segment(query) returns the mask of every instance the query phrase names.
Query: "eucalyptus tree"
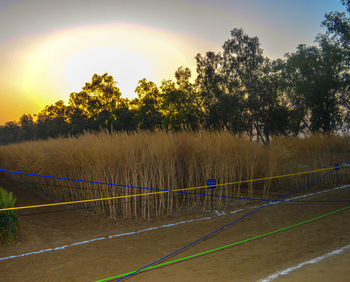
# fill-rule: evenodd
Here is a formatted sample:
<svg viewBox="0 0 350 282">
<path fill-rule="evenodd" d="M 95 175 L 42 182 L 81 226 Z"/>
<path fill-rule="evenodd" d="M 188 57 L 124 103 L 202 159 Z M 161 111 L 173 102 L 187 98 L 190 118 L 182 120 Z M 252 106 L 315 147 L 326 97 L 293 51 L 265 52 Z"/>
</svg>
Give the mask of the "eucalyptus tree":
<svg viewBox="0 0 350 282">
<path fill-rule="evenodd" d="M 35 127 L 34 119 L 33 119 L 32 115 L 28 114 L 25 114 L 21 116 L 20 120 L 19 124 L 20 123 L 21 130 L 20 137 L 21 140 L 32 140 L 36 138 Z"/>
<path fill-rule="evenodd" d="M 112 76 L 105 73 L 102 75 L 94 74 L 92 78 L 91 82 L 87 82 L 80 92 L 76 93 L 76 92 L 70 94 L 69 105 L 72 111 L 70 120 L 72 133 L 78 133 L 86 129 L 96 130 L 100 128 L 106 128 L 111 129 L 113 123 L 116 119 L 113 112 L 122 102 L 121 93 L 119 89 L 116 85 L 117 83 Z"/>
<path fill-rule="evenodd" d="M 180 130 L 190 130 L 195 131 L 201 128 L 202 121 L 202 102 L 195 84 L 193 84 L 190 80 L 192 74 L 189 68 L 179 67 L 175 73 L 176 82 L 169 80 L 163 80 L 160 87 L 161 89 L 161 108 L 163 115 L 163 124 L 164 128 L 177 131 Z"/>
<path fill-rule="evenodd" d="M 138 85 L 135 90 L 139 97 L 132 101 L 135 108 L 135 117 L 139 128 L 143 130 L 148 130 L 152 131 L 161 127 L 162 117 L 160 110 L 160 92 L 158 88 L 155 83 L 151 81 L 147 81 L 146 79 L 143 79 L 138 82 Z"/>
<path fill-rule="evenodd" d="M 0 126 L 0 144 L 3 145 L 7 144 L 21 141 L 21 129 L 20 125 L 17 122 L 13 121 L 9 121 L 11 122 L 6 122 L 4 125 Z"/>
<path fill-rule="evenodd" d="M 327 45 L 332 45 L 336 48 L 339 54 L 339 49 L 342 49 L 343 63 L 342 70 L 339 74 L 339 78 L 342 80 L 343 84 L 341 91 L 341 103 L 342 101 L 341 109 L 343 113 L 343 120 L 347 128 L 350 128 L 350 15 L 350 0 L 342 0 L 342 4 L 346 7 L 347 12 L 341 12 L 337 11 L 328 13 L 325 15 L 325 19 L 321 24 L 328 29 L 326 33 L 327 34 L 319 35 L 319 39 L 327 43 Z"/>
<path fill-rule="evenodd" d="M 265 143 L 269 142 L 271 135 L 282 134 L 286 134 L 288 125 L 288 110 L 281 100 L 281 96 L 279 74 L 273 70 L 272 63 L 268 58 L 264 57 L 262 49 L 258 38 L 249 36 L 241 29 L 234 28 L 231 32 L 231 38 L 226 41 L 223 45 L 223 65 L 222 69 L 223 85 L 223 94 L 233 98 L 235 100 L 231 109 L 231 116 L 235 117 L 235 124 L 239 126 L 237 130 L 243 130 L 251 136 L 261 140 Z"/>
<path fill-rule="evenodd" d="M 67 136 L 68 132 L 69 124 L 69 107 L 66 106 L 62 100 L 58 100 L 55 104 L 46 106 L 41 112 L 37 114 L 36 129 L 36 134 L 38 138 L 43 138 L 63 136 Z"/>
<path fill-rule="evenodd" d="M 341 90 L 344 83 L 340 77 L 344 67 L 343 54 L 339 46 L 331 45 L 324 37 L 320 43 L 320 47 L 314 46 L 299 45 L 296 52 L 291 54 L 287 54 L 287 61 L 285 75 L 289 83 L 291 89 L 290 94 L 291 99 L 296 106 L 304 111 L 304 116 L 303 121 L 306 127 L 313 132 L 321 131 L 327 133 L 337 129 L 342 124 L 340 107 L 342 103 Z"/>
<path fill-rule="evenodd" d="M 330 12 L 325 15 L 325 19 L 322 23 L 322 25 L 326 27 L 328 31 L 327 30 L 327 34 L 331 36 L 333 40 L 335 40 L 342 44 L 343 47 L 347 49 L 349 48 L 350 40 L 350 19 L 349 15 L 350 11 L 350 0 L 341 0 L 342 4 L 346 7 L 347 11 L 348 12 L 342 12 L 336 11 L 334 12 Z"/>
</svg>

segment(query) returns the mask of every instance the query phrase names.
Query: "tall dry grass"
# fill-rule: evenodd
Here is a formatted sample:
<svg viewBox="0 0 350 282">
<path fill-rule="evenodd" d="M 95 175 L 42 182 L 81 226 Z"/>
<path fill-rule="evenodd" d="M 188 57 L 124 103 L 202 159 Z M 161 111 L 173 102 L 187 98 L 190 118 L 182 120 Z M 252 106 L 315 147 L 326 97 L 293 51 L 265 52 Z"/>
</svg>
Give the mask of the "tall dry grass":
<svg viewBox="0 0 350 282">
<path fill-rule="evenodd" d="M 215 178 L 218 183 L 223 183 L 332 166 L 337 162 L 349 162 L 350 150 L 350 137 L 344 137 L 315 135 L 303 139 L 297 138 L 274 138 L 271 144 L 266 146 L 241 137 L 234 136 L 228 133 L 158 133 L 112 133 L 86 134 L 78 137 L 30 142 L 4 146 L 0 146 L 0 157 L 1 169 L 6 169 L 48 175 L 128 185 L 167 189 L 172 189 L 206 185 L 206 179 Z M 180 211 L 190 211 L 217 208 L 230 208 L 239 202 L 228 198 L 217 198 L 176 193 L 161 194 L 104 201 L 94 203 L 82 204 L 83 207 L 115 219 L 120 218 L 131 219 L 138 218 L 149 219 L 154 216 L 170 215 Z M 17 181 L 23 182 L 42 195 L 58 201 L 98 198 L 152 192 L 133 188 L 118 187 L 18 175 L 10 175 Z M 271 197 L 296 187 L 315 177 L 315 175 L 303 175 L 284 179 L 271 180 L 223 186 L 208 190 L 204 189 L 190 190 L 196 193 L 214 193 L 225 196 Z M 349 173 L 345 169 L 323 180 L 323 184 L 345 183 L 350 180 Z"/>
</svg>

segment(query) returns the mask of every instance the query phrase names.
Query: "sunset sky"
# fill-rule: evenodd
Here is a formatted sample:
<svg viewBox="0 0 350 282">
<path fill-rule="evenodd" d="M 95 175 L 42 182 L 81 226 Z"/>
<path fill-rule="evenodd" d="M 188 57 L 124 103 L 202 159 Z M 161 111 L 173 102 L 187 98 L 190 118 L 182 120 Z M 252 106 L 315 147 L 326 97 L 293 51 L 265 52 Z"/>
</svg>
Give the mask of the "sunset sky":
<svg viewBox="0 0 350 282">
<path fill-rule="evenodd" d="M 80 91 L 85 82 L 89 82 L 94 73 L 102 74 L 106 71 L 115 78 L 124 97 L 135 98 L 134 90 L 140 79 L 145 78 L 159 84 L 162 79 L 173 79 L 175 70 L 180 66 L 187 66 L 191 68 L 195 77 L 195 54 L 210 51 L 219 51 L 222 45 L 230 36 L 230 30 L 236 27 L 240 27 L 251 36 L 258 36 L 266 56 L 273 58 L 281 57 L 287 52 L 292 52 L 299 43 L 312 44 L 316 34 L 322 31 L 320 24 L 327 12 L 337 10 L 344 11 L 340 0 L 230 0 L 179 0 L 175 1 L 159 0 L 132 0 L 128 1 L 114 0 L 27 0 L 0 0 L 0 125 L 10 120 L 18 120 L 23 113 L 37 113 L 46 105 L 61 100 L 68 102 L 70 92 Z"/>
</svg>

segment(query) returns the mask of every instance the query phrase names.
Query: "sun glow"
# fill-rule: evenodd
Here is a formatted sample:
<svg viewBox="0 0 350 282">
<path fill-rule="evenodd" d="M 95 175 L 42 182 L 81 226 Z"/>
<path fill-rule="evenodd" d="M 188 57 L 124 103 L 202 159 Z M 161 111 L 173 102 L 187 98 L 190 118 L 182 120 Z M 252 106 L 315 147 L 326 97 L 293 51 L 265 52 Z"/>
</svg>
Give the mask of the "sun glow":
<svg viewBox="0 0 350 282">
<path fill-rule="evenodd" d="M 82 27 L 54 33 L 42 38 L 28 50 L 22 73 L 21 91 L 28 94 L 35 92 L 48 94 L 51 87 L 51 93 L 59 91 L 67 96 L 72 92 L 80 91 L 85 82 L 90 81 L 94 73 L 102 74 L 107 72 L 115 78 L 124 97 L 135 97 L 134 91 L 139 80 L 144 78 L 160 82 L 160 78 L 170 78 L 168 73 L 174 73 L 177 67 L 181 65 L 187 65 L 193 68 L 194 62 L 193 56 L 195 52 L 189 53 L 188 38 L 182 38 L 166 32 L 138 26 L 121 24 Z"/>
<path fill-rule="evenodd" d="M 70 91 L 78 91 L 83 86 L 85 82 L 89 81 L 94 73 L 101 74 L 107 72 L 114 77 L 118 83 L 117 85 L 122 91 L 123 96 L 128 97 L 132 97 L 138 81 L 142 77 L 149 79 L 152 77 L 151 67 L 145 58 L 137 53 L 113 46 L 95 46 L 97 47 L 87 48 L 79 51 L 71 56 L 65 65 L 64 73 L 66 81 L 68 82 Z"/>
<path fill-rule="evenodd" d="M 133 98 L 137 96 L 134 92 L 139 80 L 145 78 L 159 84 L 164 79 L 174 79 L 174 73 L 179 66 L 188 66 L 195 74 L 195 63 L 194 56 L 199 52 L 214 50 L 218 47 L 212 43 L 185 35 L 138 25 L 119 23 L 88 26 L 81 26 L 44 34 L 29 35 L 25 38 L 19 38 L 10 42 L 5 46 L 6 52 L 2 54 L 3 58 L 2 62 L 7 66 L 0 76 L 0 91 L 7 89 L 13 89 L 12 94 L 16 96 L 16 101 L 30 101 L 31 109 L 25 112 L 38 113 L 45 105 L 52 104 L 59 100 L 68 101 L 70 93 L 79 92 L 86 82 L 90 82 L 94 73 L 101 75 L 106 72 L 114 77 L 124 98 Z M 8 103 L 14 110 L 15 104 L 10 102 L 10 98 L 5 98 L 2 104 Z M 18 108 L 18 112 L 24 112 Z"/>
</svg>

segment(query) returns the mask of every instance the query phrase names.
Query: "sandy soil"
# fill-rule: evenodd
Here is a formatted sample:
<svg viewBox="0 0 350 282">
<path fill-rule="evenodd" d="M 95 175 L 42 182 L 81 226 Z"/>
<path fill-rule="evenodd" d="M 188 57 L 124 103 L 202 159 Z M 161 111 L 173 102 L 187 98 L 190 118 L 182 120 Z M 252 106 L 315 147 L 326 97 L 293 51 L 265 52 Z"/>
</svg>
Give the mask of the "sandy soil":
<svg viewBox="0 0 350 282">
<path fill-rule="evenodd" d="M 350 270 L 349 272 L 350 264 L 350 250 L 348 250 L 343 253 L 329 258 L 318 263 L 317 264 L 307 265 L 291 273 L 286 276 L 281 276 L 278 281 L 307 281 L 311 282 L 326 281 L 339 281 L 346 282 L 350 281 Z"/>
<path fill-rule="evenodd" d="M 75 246 L 60 250 L 0 261 L 0 281 L 94 281 L 138 269 L 209 233 L 246 213 L 245 212 L 222 216 L 209 220 L 195 222 L 133 235 L 98 241 L 87 244 Z M 350 209 L 308 224 L 207 255 L 137 275 L 127 281 L 256 281 L 279 271 L 327 253 L 350 243 Z M 114 234 L 134 231 L 192 218 L 200 218 L 204 215 L 183 216 L 175 218 L 159 219 L 149 222 L 116 222 L 96 216 L 86 215 L 71 208 L 63 207 L 52 207 L 20 211 L 21 238 L 14 246 L 0 245 L 0 258 L 48 248 L 53 248 L 72 243 Z M 230 228 L 179 254 L 174 259 L 207 250 L 277 229 L 346 206 L 346 204 L 318 204 L 286 203 L 267 207 L 234 225 Z M 350 250 L 341 255 L 330 258 L 315 265 L 309 265 L 277 280 L 283 281 L 350 281 Z M 49 202 L 33 194 L 27 189 L 18 187 L 3 180 L 0 185 L 16 194 L 18 205 L 24 205 Z M 350 199 L 350 188 L 317 196 L 312 199 Z"/>
</svg>

